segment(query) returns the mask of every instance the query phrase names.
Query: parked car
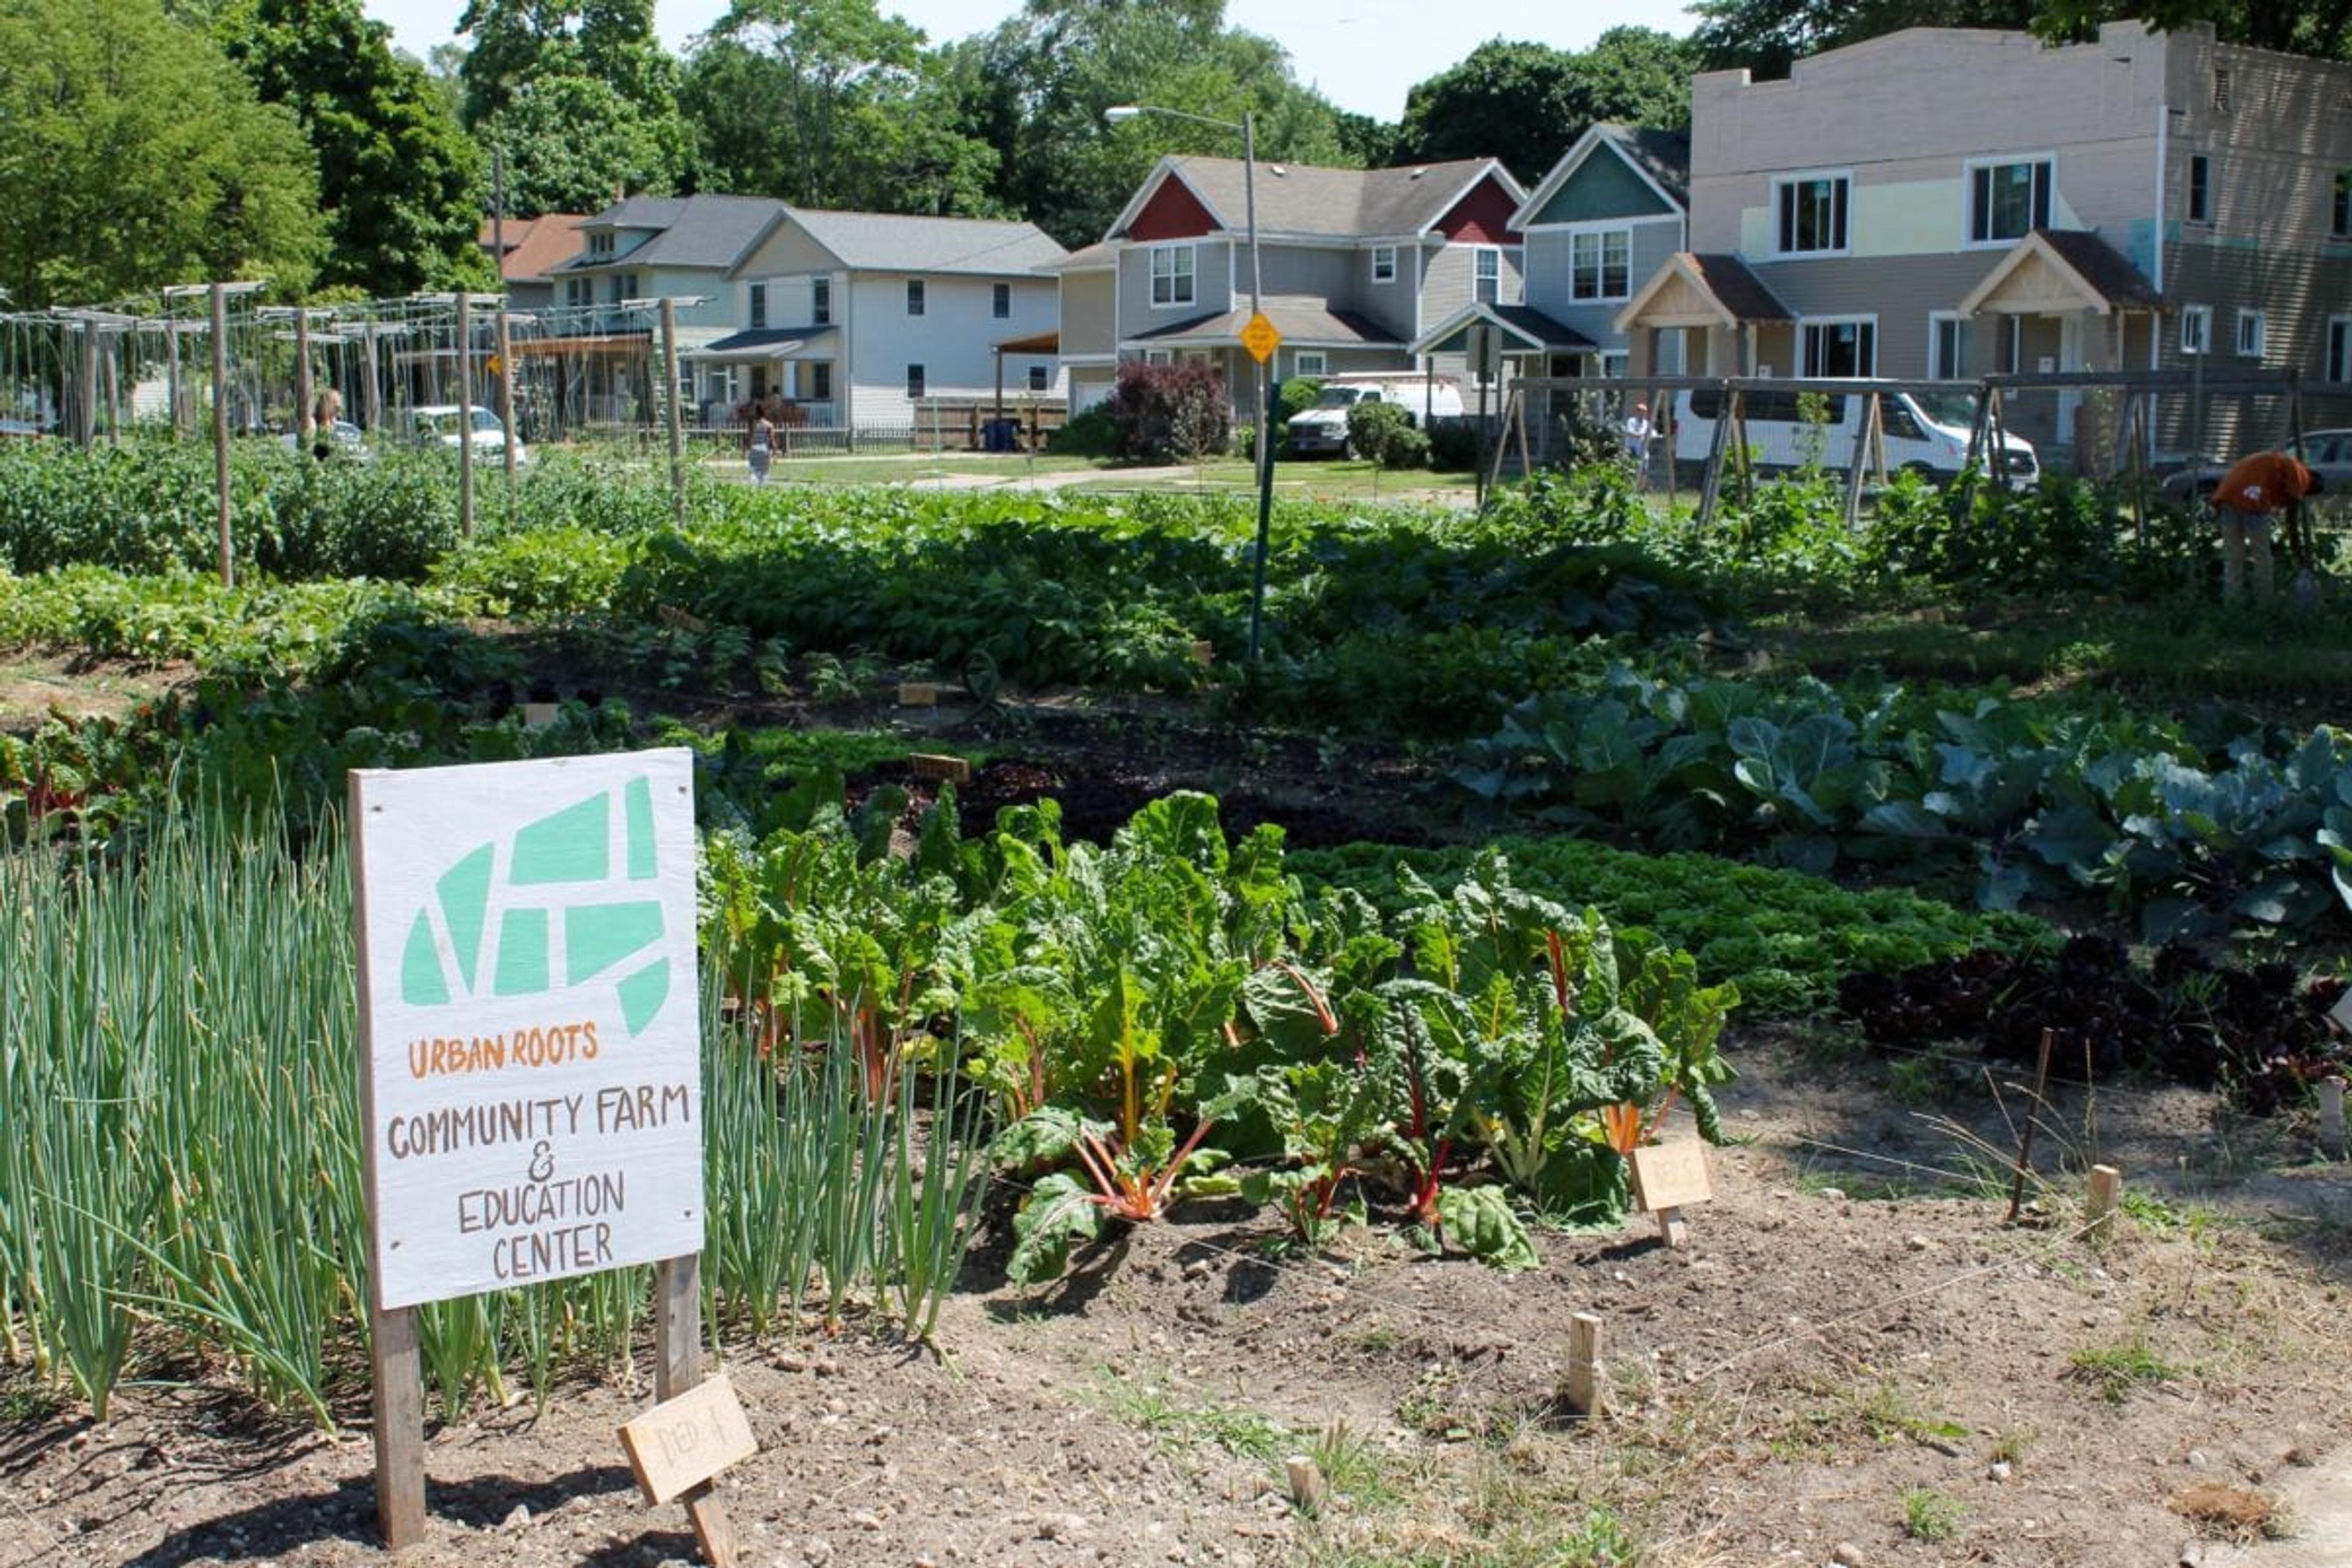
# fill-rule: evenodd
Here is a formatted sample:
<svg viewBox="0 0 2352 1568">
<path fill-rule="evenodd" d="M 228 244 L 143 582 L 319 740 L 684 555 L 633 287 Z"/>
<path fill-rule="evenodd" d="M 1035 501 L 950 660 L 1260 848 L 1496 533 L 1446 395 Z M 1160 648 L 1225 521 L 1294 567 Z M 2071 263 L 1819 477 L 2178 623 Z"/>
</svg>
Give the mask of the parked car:
<svg viewBox="0 0 2352 1568">
<path fill-rule="evenodd" d="M 436 445 L 454 450 L 459 447 L 463 410 L 457 405 L 415 406 L 408 411 L 405 426 L 411 439 L 420 445 Z M 471 407 L 471 442 L 477 461 L 502 461 L 509 436 L 495 409 L 479 404 Z M 529 450 L 519 438 L 514 441 L 515 460 L 519 466 L 529 463 Z"/>
<path fill-rule="evenodd" d="M 1759 468 L 1782 469 L 1815 465 L 1841 472 L 1850 468 L 1865 414 L 1866 398 L 1837 393 L 1820 395 L 1818 409 L 1806 409 L 1800 392 L 1753 389 L 1745 394 L 1741 409 L 1747 440 Z M 1957 409 L 1937 408 L 1906 392 L 1888 390 L 1879 394 L 1887 470 L 1916 472 L 1939 482 L 1956 479 L 1966 466 L 1970 437 L 1967 415 Z M 1684 462 L 1704 463 L 1711 453 L 1725 396 L 1718 389 L 1704 387 L 1682 391 L 1675 395 L 1674 458 Z M 2031 443 L 2014 435 L 2004 435 L 2000 473 L 2011 489 L 2029 489 L 2039 480 L 2038 458 Z M 1803 416 L 1812 411 L 1822 415 L 1818 422 Z"/>
<path fill-rule="evenodd" d="M 2302 444 L 2302 460 L 2323 481 L 2325 494 L 2331 497 L 2352 495 L 2352 428 L 2334 428 L 2305 432 Z M 2165 477 L 2158 492 L 2167 500 L 2183 503 L 2204 500 L 2231 465 L 2203 460 Z"/>
<path fill-rule="evenodd" d="M 333 456 L 341 459 L 365 462 L 373 460 L 373 451 L 365 443 L 363 432 L 352 422 L 339 419 L 332 422 L 331 436 Z M 299 432 L 289 431 L 279 438 L 287 450 L 299 455 L 303 451 Z"/>
<path fill-rule="evenodd" d="M 1334 377 L 1323 383 L 1315 403 L 1287 421 L 1288 446 L 1296 455 L 1344 455 L 1348 447 L 1348 415 L 1352 408 L 1362 403 L 1386 402 L 1402 408 L 1411 425 L 1424 426 L 1433 418 L 1460 417 L 1465 411 L 1459 385 L 1451 380 L 1434 380 L 1414 373 L 1391 376 Z"/>
</svg>

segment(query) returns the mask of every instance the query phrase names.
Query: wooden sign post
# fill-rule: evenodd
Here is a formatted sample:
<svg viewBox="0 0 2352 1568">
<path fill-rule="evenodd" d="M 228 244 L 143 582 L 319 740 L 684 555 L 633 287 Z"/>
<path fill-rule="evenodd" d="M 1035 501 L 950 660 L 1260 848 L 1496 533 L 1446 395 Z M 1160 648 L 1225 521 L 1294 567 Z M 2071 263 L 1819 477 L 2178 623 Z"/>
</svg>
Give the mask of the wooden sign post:
<svg viewBox="0 0 2352 1568">
<path fill-rule="evenodd" d="M 650 1262 L 660 1266 L 656 1390 L 667 1399 L 699 1380 L 698 1259 L 704 1218 L 691 753 L 668 751 L 349 775 L 360 981 L 360 1080 L 371 1254 L 370 1313 L 379 1515 L 388 1545 L 400 1550 L 424 1538 L 425 1519 L 422 1381 L 415 1309 L 434 1301 Z"/>
<path fill-rule="evenodd" d="M 1665 1246 L 1680 1248 L 1688 1239 L 1681 1210 L 1684 1205 L 1710 1200 L 1712 1195 L 1704 1141 L 1689 1139 L 1668 1143 L 1636 1147 L 1630 1157 L 1638 1206 L 1657 1215 Z"/>
</svg>

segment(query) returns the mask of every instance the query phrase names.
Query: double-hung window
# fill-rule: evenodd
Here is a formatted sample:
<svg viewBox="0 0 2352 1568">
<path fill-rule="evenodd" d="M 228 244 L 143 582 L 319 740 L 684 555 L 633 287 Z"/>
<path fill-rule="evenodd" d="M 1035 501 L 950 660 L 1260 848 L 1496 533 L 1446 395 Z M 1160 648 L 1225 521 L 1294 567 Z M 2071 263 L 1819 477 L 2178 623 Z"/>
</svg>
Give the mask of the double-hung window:
<svg viewBox="0 0 2352 1568">
<path fill-rule="evenodd" d="M 748 286 L 748 325 L 751 330 L 764 330 L 768 324 L 767 305 L 767 286 L 763 283 L 754 283 Z"/>
<path fill-rule="evenodd" d="M 2352 315 L 2336 315 L 2326 320 L 2324 376 L 2328 383 L 2340 385 L 2352 384 Z"/>
<path fill-rule="evenodd" d="M 909 317 L 919 317 L 926 314 L 927 294 L 925 280 L 920 279 L 909 279 L 906 285 L 906 311 Z"/>
<path fill-rule="evenodd" d="M 992 314 L 994 319 L 1001 320 L 1009 319 L 1012 312 L 1011 284 L 998 281 L 992 286 Z"/>
<path fill-rule="evenodd" d="M 1190 244 L 1154 247 L 1150 255 L 1151 302 L 1155 307 L 1187 306 L 1196 301 L 1195 247 Z"/>
<path fill-rule="evenodd" d="M 1801 324 L 1801 375 L 1810 378 L 1868 377 L 1875 374 L 1875 323 L 1873 318 L 1809 320 Z"/>
<path fill-rule="evenodd" d="M 1948 312 L 1930 312 L 1931 335 L 1928 374 L 1932 379 L 1948 380 L 1964 378 L 1969 374 L 1968 357 L 1968 323 L 1966 318 Z"/>
<path fill-rule="evenodd" d="M 919 401 L 926 396 L 927 378 L 926 367 L 920 363 L 910 363 L 906 366 L 905 387 L 906 396 L 911 401 Z"/>
<path fill-rule="evenodd" d="M 1050 389 L 1050 373 L 1048 367 L 1041 364 L 1033 364 L 1027 368 L 1027 384 L 1029 391 L 1034 394 L 1043 394 Z"/>
<path fill-rule="evenodd" d="M 2050 226 L 2053 167 L 2051 160 L 2042 158 L 1972 164 L 1969 172 L 1969 204 L 1968 237 L 1971 244 L 2008 243 L 2020 239 L 2034 229 Z"/>
<path fill-rule="evenodd" d="M 1386 284 L 1394 282 L 1397 276 L 1397 250 L 1394 245 L 1380 245 L 1372 247 L 1370 253 L 1370 281 L 1375 284 Z"/>
<path fill-rule="evenodd" d="M 811 313 L 812 323 L 817 325 L 829 325 L 831 319 L 831 279 L 819 277 L 812 279 Z"/>
<path fill-rule="evenodd" d="M 2189 160 L 2189 178 L 2186 221 L 2191 224 L 2207 225 L 2212 222 L 2212 191 L 2210 158 L 2204 154 L 2192 154 Z"/>
<path fill-rule="evenodd" d="M 1842 253 L 1848 249 L 1849 203 L 1851 177 L 1844 174 L 1805 174 L 1777 181 L 1773 189 L 1779 255 Z"/>
<path fill-rule="evenodd" d="M 1293 374 L 1297 376 L 1320 378 L 1328 374 L 1328 356 L 1324 351 L 1302 351 L 1295 352 Z"/>
<path fill-rule="evenodd" d="M 1630 227 L 1575 233 L 1570 237 L 1571 297 L 1577 300 L 1622 300 L 1630 297 Z"/>
<path fill-rule="evenodd" d="M 2179 322 L 2179 352 L 2184 355 L 2202 355 L 2210 353 L 2211 332 L 2211 308 L 2205 305 L 2185 305 L 2180 309 Z"/>
<path fill-rule="evenodd" d="M 2343 168 L 2336 173 L 2333 184 L 2331 236 L 2336 239 L 2352 238 L 2352 168 Z"/>
<path fill-rule="evenodd" d="M 1474 254 L 1474 297 L 1477 302 L 1500 303 L 1501 252 L 1496 247 L 1478 247 Z"/>
<path fill-rule="evenodd" d="M 2236 313 L 2235 321 L 2236 352 L 2239 356 L 2260 360 L 2266 351 L 2266 314 L 2261 310 L 2240 309 Z"/>
</svg>

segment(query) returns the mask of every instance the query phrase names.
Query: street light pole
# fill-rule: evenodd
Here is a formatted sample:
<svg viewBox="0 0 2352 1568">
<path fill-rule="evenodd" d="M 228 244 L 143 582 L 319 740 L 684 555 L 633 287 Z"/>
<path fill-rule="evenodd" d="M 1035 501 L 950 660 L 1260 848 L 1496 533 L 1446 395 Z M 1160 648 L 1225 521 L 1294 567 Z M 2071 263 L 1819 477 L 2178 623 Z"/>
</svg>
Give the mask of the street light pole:
<svg viewBox="0 0 2352 1568">
<path fill-rule="evenodd" d="M 1269 550 L 1272 469 L 1267 363 L 1260 360 L 1256 366 L 1253 455 L 1259 505 L 1246 657 L 1253 668 L 1259 662 L 1267 556 Z M 1118 125 L 1144 113 L 1162 114 L 1241 132 L 1244 151 L 1246 240 L 1250 259 L 1252 319 L 1263 318 L 1263 282 L 1255 195 L 1255 110 L 1245 110 L 1238 122 L 1157 105 L 1119 105 L 1105 110 L 1106 121 Z"/>
</svg>

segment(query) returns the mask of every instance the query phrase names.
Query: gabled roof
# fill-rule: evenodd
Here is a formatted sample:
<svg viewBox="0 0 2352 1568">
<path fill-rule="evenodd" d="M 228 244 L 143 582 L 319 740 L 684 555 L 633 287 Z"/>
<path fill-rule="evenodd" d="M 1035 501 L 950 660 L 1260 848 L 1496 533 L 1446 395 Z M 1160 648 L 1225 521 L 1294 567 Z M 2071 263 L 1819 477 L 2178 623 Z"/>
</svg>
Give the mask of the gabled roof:
<svg viewBox="0 0 2352 1568">
<path fill-rule="evenodd" d="M 1689 143 L 1687 136 L 1679 132 L 1607 122 L 1595 122 L 1574 142 L 1522 203 L 1511 220 L 1515 227 L 1526 227 L 1596 151 L 1604 149 L 1617 156 L 1669 205 L 1686 214 L 1688 209 Z"/>
<path fill-rule="evenodd" d="M 1497 160 L 1483 159 L 1374 170 L 1352 170 L 1280 163 L 1260 158 L 1255 184 L 1257 226 L 1261 235 L 1342 239 L 1418 236 L 1433 226 L 1484 178 L 1494 176 L 1516 202 L 1525 191 Z M 1171 155 L 1160 160 L 1112 225 L 1105 238 L 1122 238 L 1147 201 L 1167 177 L 1180 179 L 1228 233 L 1245 229 L 1247 212 L 1246 166 L 1240 160 Z"/>
<path fill-rule="evenodd" d="M 1031 223 L 1022 222 L 842 211 L 793 207 L 786 215 L 849 269 L 930 274 L 1018 275 L 1030 273 L 1065 258 L 1065 248 Z"/>
<path fill-rule="evenodd" d="M 1119 247 L 1111 241 L 1098 241 L 1039 266 L 1035 270 L 1050 273 L 1066 273 L 1085 270 L 1107 270 L 1116 268 Z"/>
<path fill-rule="evenodd" d="M 1986 310 L 2035 313 L 2069 305 L 2105 315 L 2119 310 L 2152 310 L 2163 308 L 2163 297 L 2137 268 L 2093 231 L 2035 229 L 2006 251 L 1957 308 L 1969 316 Z M 2060 298 L 2032 292 L 2036 287 L 2056 289 Z"/>
<path fill-rule="evenodd" d="M 680 359 L 709 363 L 760 363 L 788 358 L 814 340 L 830 340 L 837 329 L 829 323 L 799 327 L 759 329 L 736 332 L 680 353 Z"/>
<path fill-rule="evenodd" d="M 583 242 L 576 229 L 585 219 L 580 215 L 547 214 L 530 219 L 508 218 L 503 224 L 506 252 L 499 260 L 501 278 L 509 283 L 546 281 L 548 274 L 579 250 Z M 487 221 L 482 226 L 479 242 L 486 250 L 497 244 L 498 226 Z"/>
<path fill-rule="evenodd" d="M 1752 323 L 1785 323 L 1794 320 L 1793 314 L 1740 258 L 1734 255 L 1680 252 L 1667 258 L 1613 319 L 1614 330 L 1624 333 L 1638 326 L 1694 324 L 1685 318 L 1702 316 L 1711 324 L 1731 327 Z"/>
<path fill-rule="evenodd" d="M 1459 310 L 1409 345 L 1415 354 L 1466 352 L 1466 331 L 1474 323 L 1486 322 L 1496 327 L 1507 341 L 1505 353 L 1591 351 L 1599 347 L 1590 337 L 1536 309 L 1523 305 L 1499 305 L 1478 301 Z"/>
<path fill-rule="evenodd" d="M 1325 300 L 1311 296 L 1267 296 L 1264 301 L 1264 313 L 1272 321 L 1286 345 L 1313 348 L 1350 347 L 1402 347 L 1402 341 L 1376 322 L 1353 311 L 1333 311 Z M 1154 345 L 1233 346 L 1252 312 L 1245 303 L 1235 310 L 1196 317 L 1130 337 L 1123 341 Z"/>
<path fill-rule="evenodd" d="M 699 194 L 688 197 L 631 197 L 583 221 L 581 228 L 656 229 L 656 233 L 636 247 L 614 255 L 592 257 L 584 251 L 563 266 L 566 270 L 597 267 L 657 266 L 728 270 L 745 256 L 786 210 L 784 203 L 770 198 Z"/>
</svg>

